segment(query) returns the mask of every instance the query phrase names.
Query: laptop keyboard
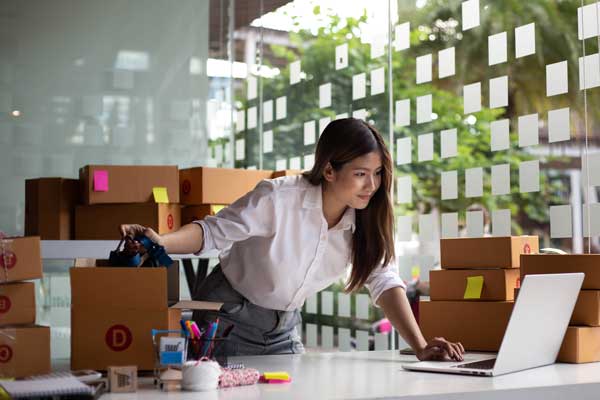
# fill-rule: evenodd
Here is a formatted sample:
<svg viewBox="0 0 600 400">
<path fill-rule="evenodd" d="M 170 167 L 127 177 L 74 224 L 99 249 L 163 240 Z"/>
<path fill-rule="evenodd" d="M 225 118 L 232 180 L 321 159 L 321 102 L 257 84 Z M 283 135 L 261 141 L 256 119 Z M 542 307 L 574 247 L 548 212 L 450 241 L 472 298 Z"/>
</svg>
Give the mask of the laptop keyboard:
<svg viewBox="0 0 600 400">
<path fill-rule="evenodd" d="M 473 362 L 456 365 L 452 367 L 459 368 L 480 369 L 492 369 L 494 366 L 496 359 L 494 358 L 492 359 L 488 359 L 480 361 Z"/>
</svg>

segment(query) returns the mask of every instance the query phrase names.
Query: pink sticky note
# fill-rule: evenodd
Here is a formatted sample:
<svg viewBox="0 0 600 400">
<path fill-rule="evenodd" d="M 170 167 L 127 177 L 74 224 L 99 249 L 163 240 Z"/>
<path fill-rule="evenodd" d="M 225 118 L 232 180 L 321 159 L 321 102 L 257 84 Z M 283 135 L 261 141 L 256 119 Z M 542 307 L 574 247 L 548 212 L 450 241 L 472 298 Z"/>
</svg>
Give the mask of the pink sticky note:
<svg viewBox="0 0 600 400">
<path fill-rule="evenodd" d="M 97 192 L 107 192 L 109 189 L 108 171 L 104 170 L 95 170 L 93 176 L 93 190 Z"/>
</svg>

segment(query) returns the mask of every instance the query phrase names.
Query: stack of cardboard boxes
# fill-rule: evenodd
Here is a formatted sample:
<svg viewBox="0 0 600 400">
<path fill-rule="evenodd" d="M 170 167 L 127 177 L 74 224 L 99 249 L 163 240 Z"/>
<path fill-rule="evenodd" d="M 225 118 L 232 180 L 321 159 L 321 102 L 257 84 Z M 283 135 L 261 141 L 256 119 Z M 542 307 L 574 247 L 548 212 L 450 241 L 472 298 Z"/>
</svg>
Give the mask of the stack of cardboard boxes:
<svg viewBox="0 0 600 400">
<path fill-rule="evenodd" d="M 462 343 L 466 350 L 475 351 L 498 351 L 511 314 L 514 302 L 514 288 L 518 285 L 519 275 L 520 255 L 539 252 L 538 238 L 534 236 L 511 237 L 461 238 L 441 239 L 441 270 L 430 271 L 430 301 L 421 301 L 419 313 L 421 330 L 427 340 L 437 337 L 443 337 L 450 341 Z"/>
<path fill-rule="evenodd" d="M 541 255 L 523 255 L 521 259 L 521 279 L 526 279 L 527 274 L 544 274 L 581 272 L 585 273 L 582 289 L 579 295 L 557 359 L 561 362 L 578 363 L 595 362 L 600 361 L 600 255 L 596 254 L 561 255 Z"/>
<path fill-rule="evenodd" d="M 42 268 L 39 237 L 20 237 L 16 238 L 0 238 L 0 376 L 18 378 L 50 372 L 50 327 L 36 325 L 35 283 L 27 281 L 42 278 Z"/>
</svg>

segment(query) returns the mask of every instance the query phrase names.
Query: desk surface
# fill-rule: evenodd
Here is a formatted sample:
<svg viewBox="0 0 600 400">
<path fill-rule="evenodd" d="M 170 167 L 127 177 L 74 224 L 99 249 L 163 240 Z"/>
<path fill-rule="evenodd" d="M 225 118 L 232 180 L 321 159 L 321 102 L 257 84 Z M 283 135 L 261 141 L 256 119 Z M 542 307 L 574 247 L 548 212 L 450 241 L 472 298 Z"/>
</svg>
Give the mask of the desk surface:
<svg viewBox="0 0 600 400">
<path fill-rule="evenodd" d="M 558 364 L 491 378 L 404 371 L 401 367 L 401 362 L 415 362 L 415 357 L 401 355 L 396 351 L 381 351 L 375 352 L 325 353 L 309 353 L 302 355 L 289 355 L 250 357 L 239 357 L 234 359 L 262 372 L 284 370 L 291 374 L 293 383 L 272 385 L 265 384 L 216 390 L 209 392 L 161 392 L 153 388 L 152 379 L 142 378 L 138 393 L 122 394 L 105 394 L 102 399 L 121 399 L 159 398 L 182 399 L 280 399 L 287 398 L 316 400 L 324 398 L 331 399 L 393 398 L 408 399 L 417 397 L 421 400 L 430 399 L 528 399 L 597 398 L 600 388 L 600 363 L 575 365 L 567 364 Z"/>
</svg>

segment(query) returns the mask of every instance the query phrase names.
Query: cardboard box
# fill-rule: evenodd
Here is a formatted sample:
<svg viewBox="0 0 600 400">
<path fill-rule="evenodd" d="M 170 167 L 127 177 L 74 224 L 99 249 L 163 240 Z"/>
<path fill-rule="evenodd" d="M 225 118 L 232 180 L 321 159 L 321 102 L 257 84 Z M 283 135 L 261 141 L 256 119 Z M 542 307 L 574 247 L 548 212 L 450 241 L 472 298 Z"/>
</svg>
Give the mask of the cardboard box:
<svg viewBox="0 0 600 400">
<path fill-rule="evenodd" d="M 279 171 L 274 171 L 272 175 L 272 179 L 285 176 L 293 176 L 302 174 L 304 172 L 301 170 L 281 170 Z"/>
<path fill-rule="evenodd" d="M 33 375 L 38 375 L 50 373 L 51 369 L 50 334 L 50 328 L 45 326 L 37 326 L 13 326 L 0 328 L 0 376 L 7 377 L 21 378 Z"/>
<path fill-rule="evenodd" d="M 177 166 L 125 166 L 103 165 L 89 165 L 80 169 L 79 174 L 82 191 L 82 202 L 87 205 L 94 204 L 119 203 L 135 203 L 154 202 L 153 187 L 163 187 L 167 189 L 168 198 L 170 203 L 179 203 L 179 178 Z"/>
<path fill-rule="evenodd" d="M 585 273 L 582 289 L 589 289 L 600 290 L 600 254 L 571 254 L 565 255 L 546 254 L 542 255 L 523 255 L 521 258 L 521 282 L 526 274 L 532 274 L 569 273 L 577 272 L 581 272 Z"/>
<path fill-rule="evenodd" d="M 35 285 L 31 282 L 19 282 L 0 285 L 0 325 L 35 324 L 36 313 L 35 298 Z"/>
<path fill-rule="evenodd" d="M 502 341 L 513 308 L 514 302 L 479 302 L 457 301 L 420 301 L 419 306 L 419 324 L 426 341 L 436 337 L 443 337 L 447 340 L 454 342 L 461 342 L 465 349 L 471 351 L 498 351 Z"/>
<path fill-rule="evenodd" d="M 227 207 L 224 205 L 198 205 L 194 206 L 183 206 L 181 220 L 182 225 L 188 224 L 194 221 L 203 219 L 207 216 L 214 215 L 219 212 L 222 208 Z"/>
<path fill-rule="evenodd" d="M 429 275 L 430 285 L 430 298 L 435 301 L 446 300 L 485 301 L 512 301 L 514 298 L 514 289 L 519 278 L 519 269 L 492 269 L 474 270 L 432 270 Z M 484 282 L 480 299 L 464 299 L 465 290 L 467 285 L 467 278 L 473 276 L 483 276 Z"/>
<path fill-rule="evenodd" d="M 0 239 L 0 283 L 4 283 L 24 280 L 37 279 L 42 278 L 42 271 L 41 250 L 40 237 L 17 237 Z"/>
<path fill-rule="evenodd" d="M 600 361 L 600 327 L 583 327 L 569 326 L 567 330 L 557 358 L 557 362 L 574 363 L 584 363 Z"/>
<path fill-rule="evenodd" d="M 441 259 L 441 265 L 443 269 L 488 268 L 519 268 L 520 264 L 520 254 L 538 253 L 539 249 L 538 236 L 512 236 L 510 237 L 459 238 L 445 239 L 441 239 L 440 245 Z"/>
<path fill-rule="evenodd" d="M 39 236 L 44 240 L 70 240 L 74 238 L 75 211 L 80 195 L 79 181 L 75 179 L 52 178 L 26 179 L 25 186 L 25 236 Z"/>
<path fill-rule="evenodd" d="M 159 234 L 163 234 L 173 232 L 179 229 L 181 225 L 181 206 L 177 204 L 151 203 L 139 203 L 137 204 L 110 204 L 77 206 L 76 211 L 76 222 L 75 239 L 80 240 L 118 240 L 122 237 L 118 227 L 124 223 L 138 224 L 151 228 Z"/>
<path fill-rule="evenodd" d="M 581 290 L 575 305 L 569 325 L 600 326 L 600 291 L 596 290 Z M 519 288 L 515 288 L 515 301 L 518 295 Z"/>
<path fill-rule="evenodd" d="M 232 203 L 256 187 L 261 180 L 271 178 L 273 171 L 267 170 L 257 170 L 235 169 L 200 167 L 179 170 L 181 204 L 190 205 L 213 204 L 230 204 Z"/>
</svg>

